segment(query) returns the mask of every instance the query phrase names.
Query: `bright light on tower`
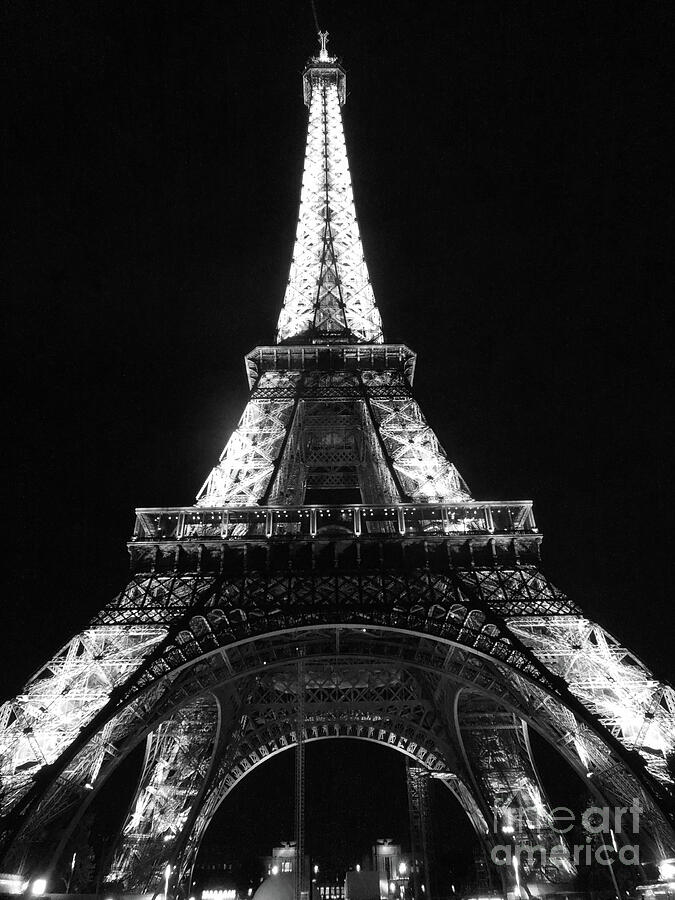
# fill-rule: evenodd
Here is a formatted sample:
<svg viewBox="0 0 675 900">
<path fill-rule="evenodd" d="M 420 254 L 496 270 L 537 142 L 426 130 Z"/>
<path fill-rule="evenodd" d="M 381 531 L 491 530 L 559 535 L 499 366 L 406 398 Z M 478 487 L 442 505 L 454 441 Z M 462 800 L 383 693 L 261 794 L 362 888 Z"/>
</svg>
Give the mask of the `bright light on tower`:
<svg viewBox="0 0 675 900">
<path fill-rule="evenodd" d="M 171 865 L 167 864 L 165 871 L 165 885 L 164 900 L 168 900 L 169 884 L 169 880 L 171 873 Z"/>
<path fill-rule="evenodd" d="M 669 858 L 661 862 L 658 867 L 660 876 L 664 881 L 670 881 L 675 880 L 675 858 Z"/>
<path fill-rule="evenodd" d="M 407 866 L 405 862 L 401 862 L 399 865 L 398 869 L 399 875 L 404 876 L 407 872 Z"/>
<path fill-rule="evenodd" d="M 271 869 L 271 873 L 274 877 L 275 876 L 279 873 L 279 866 L 275 864 L 275 866 L 274 864 Z"/>
<path fill-rule="evenodd" d="M 520 876 L 519 865 L 519 861 L 517 853 L 513 855 L 512 862 L 515 874 L 517 889 L 517 894 L 520 899 L 521 895 Z"/>
<path fill-rule="evenodd" d="M 31 894 L 34 896 L 42 896 L 46 891 L 47 885 L 47 881 L 45 877 L 41 877 L 36 879 L 32 882 L 31 889 Z"/>
</svg>

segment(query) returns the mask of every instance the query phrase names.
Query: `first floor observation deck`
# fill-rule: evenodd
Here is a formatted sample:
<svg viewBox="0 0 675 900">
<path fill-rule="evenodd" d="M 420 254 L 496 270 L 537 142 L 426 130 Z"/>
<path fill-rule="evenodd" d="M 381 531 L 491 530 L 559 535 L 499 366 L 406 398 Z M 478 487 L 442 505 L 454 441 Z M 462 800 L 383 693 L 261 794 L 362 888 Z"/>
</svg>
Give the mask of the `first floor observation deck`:
<svg viewBox="0 0 675 900">
<path fill-rule="evenodd" d="M 370 557 L 394 560 L 398 553 L 402 566 L 409 558 L 422 556 L 418 562 L 428 566 L 442 557 L 443 565 L 504 564 L 534 563 L 538 560 L 541 537 L 536 526 L 531 501 L 486 502 L 469 501 L 458 503 L 375 505 L 364 504 L 330 505 L 137 508 L 134 532 L 129 545 L 133 569 L 160 568 L 228 568 L 229 562 L 247 555 L 247 548 L 268 547 L 268 557 L 297 561 L 305 559 L 309 568 L 316 566 L 318 560 L 351 558 L 357 567 Z"/>
</svg>

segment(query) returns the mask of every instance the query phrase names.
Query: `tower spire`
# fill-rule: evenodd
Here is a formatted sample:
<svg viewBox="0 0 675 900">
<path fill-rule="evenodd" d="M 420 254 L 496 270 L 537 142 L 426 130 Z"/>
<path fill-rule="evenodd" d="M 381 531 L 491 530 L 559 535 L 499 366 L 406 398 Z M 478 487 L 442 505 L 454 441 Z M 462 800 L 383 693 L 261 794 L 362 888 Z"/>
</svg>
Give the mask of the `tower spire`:
<svg viewBox="0 0 675 900">
<path fill-rule="evenodd" d="M 329 56 L 327 48 L 328 32 L 318 31 L 319 55 L 310 58 L 303 76 L 304 100 L 309 109 L 309 118 L 300 208 L 294 248 L 286 291 L 277 329 L 277 343 L 383 343 L 381 321 L 370 282 L 355 212 L 341 113 L 346 97 L 346 76 L 336 57 Z"/>
</svg>

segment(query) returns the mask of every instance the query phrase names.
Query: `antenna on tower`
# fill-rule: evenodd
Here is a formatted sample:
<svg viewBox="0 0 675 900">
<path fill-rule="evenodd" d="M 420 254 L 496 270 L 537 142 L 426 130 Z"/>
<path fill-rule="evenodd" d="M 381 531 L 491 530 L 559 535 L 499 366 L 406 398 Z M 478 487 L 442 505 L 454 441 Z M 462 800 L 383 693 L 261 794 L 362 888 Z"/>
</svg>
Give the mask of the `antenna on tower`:
<svg viewBox="0 0 675 900">
<path fill-rule="evenodd" d="M 323 32 L 319 31 L 318 33 L 318 37 L 321 47 L 319 55 L 319 60 L 328 60 L 327 44 L 328 36 L 328 31 Z"/>
</svg>

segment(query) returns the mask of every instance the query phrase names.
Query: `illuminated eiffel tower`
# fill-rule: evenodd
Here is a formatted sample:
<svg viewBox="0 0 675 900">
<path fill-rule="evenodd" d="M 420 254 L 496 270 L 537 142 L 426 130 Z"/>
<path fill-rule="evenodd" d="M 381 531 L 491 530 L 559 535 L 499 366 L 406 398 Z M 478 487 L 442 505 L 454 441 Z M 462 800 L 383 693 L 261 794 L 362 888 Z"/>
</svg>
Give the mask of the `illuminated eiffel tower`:
<svg viewBox="0 0 675 900">
<path fill-rule="evenodd" d="M 243 416 L 191 507 L 139 509 L 129 547 L 132 573 L 128 586 L 1 708 L 2 869 L 55 880 L 70 860 L 77 825 L 119 763 L 143 740 L 147 748 L 134 799 L 110 855 L 108 879 L 131 891 L 160 890 L 169 864 L 171 893 L 186 888 L 202 837 L 219 806 L 241 779 L 274 755 L 301 743 L 330 738 L 363 739 L 396 749 L 409 758 L 420 795 L 425 777 L 438 779 L 459 801 L 487 853 L 503 841 L 547 848 L 552 859 L 524 862 L 519 876 L 528 883 L 566 885 L 576 874 L 570 848 L 555 831 L 552 814 L 533 762 L 529 733 L 534 728 L 583 780 L 599 805 L 628 807 L 636 797 L 643 809 L 640 839 L 649 860 L 675 855 L 668 758 L 675 747 L 675 693 L 553 585 L 539 568 L 540 540 L 530 501 L 476 501 L 426 421 L 413 394 L 416 354 L 403 343 L 386 343 L 365 262 L 355 212 L 341 117 L 347 78 L 321 36 L 321 52 L 309 60 L 302 79 L 309 120 L 297 235 L 274 345 L 257 347 L 245 357 L 251 394 Z M 501 868 L 503 884 L 510 886 L 514 870 Z"/>
</svg>

